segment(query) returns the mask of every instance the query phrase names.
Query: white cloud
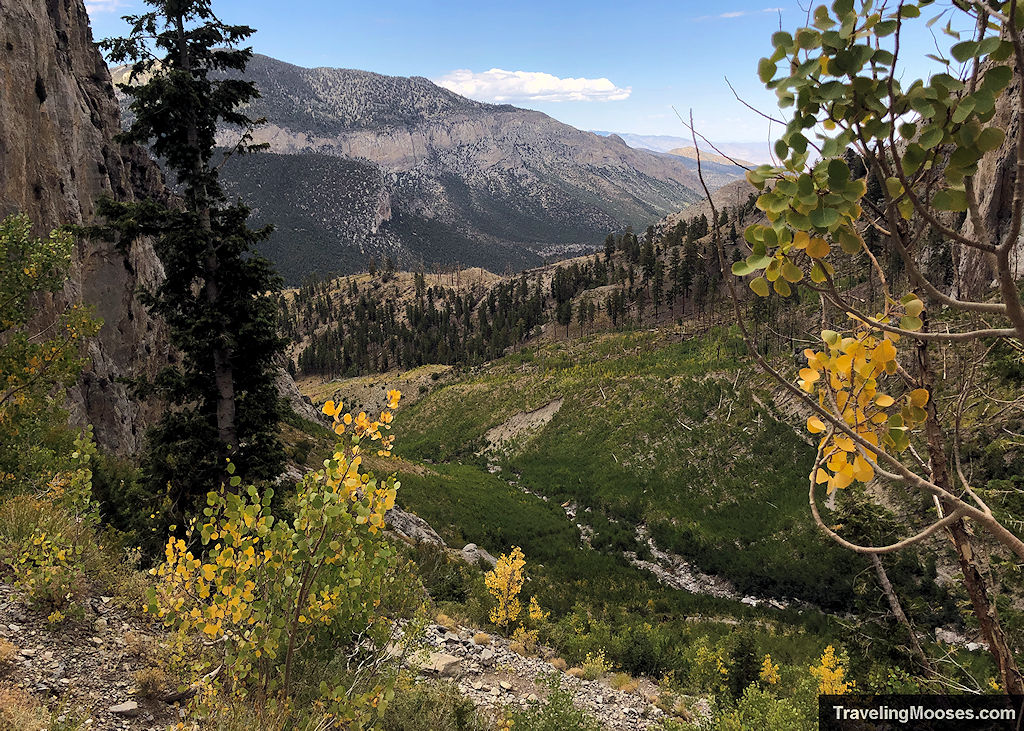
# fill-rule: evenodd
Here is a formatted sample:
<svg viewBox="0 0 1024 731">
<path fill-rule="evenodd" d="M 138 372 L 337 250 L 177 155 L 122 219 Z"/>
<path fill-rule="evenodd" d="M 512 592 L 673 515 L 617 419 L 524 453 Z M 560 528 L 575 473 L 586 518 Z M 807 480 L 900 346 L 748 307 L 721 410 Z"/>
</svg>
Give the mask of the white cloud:
<svg viewBox="0 0 1024 731">
<path fill-rule="evenodd" d="M 505 103 L 510 102 L 616 101 L 627 99 L 631 93 L 631 87 L 619 88 L 607 78 L 588 79 L 584 78 L 561 78 L 544 72 L 510 71 L 495 68 L 485 72 L 473 72 L 467 69 L 455 70 L 434 81 L 439 85 L 461 95 L 481 101 Z"/>
<path fill-rule="evenodd" d="M 130 4 L 125 0 L 86 0 L 85 4 L 88 12 L 91 14 L 116 12 Z"/>
<path fill-rule="evenodd" d="M 715 15 L 709 15 L 701 16 L 695 19 L 697 21 L 703 21 L 719 19 L 733 19 L 758 14 L 758 11 L 748 10 L 750 11 L 730 11 Z M 776 13 L 782 11 L 784 8 L 776 7 L 766 7 L 759 12 L 764 13 Z"/>
</svg>

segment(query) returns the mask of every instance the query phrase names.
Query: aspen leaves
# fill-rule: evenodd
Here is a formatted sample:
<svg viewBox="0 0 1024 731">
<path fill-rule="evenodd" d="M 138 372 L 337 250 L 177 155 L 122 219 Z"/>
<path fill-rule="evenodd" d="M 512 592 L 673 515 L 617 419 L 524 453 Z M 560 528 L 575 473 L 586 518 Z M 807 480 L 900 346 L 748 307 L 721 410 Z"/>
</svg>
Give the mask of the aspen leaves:
<svg viewBox="0 0 1024 731">
<path fill-rule="evenodd" d="M 819 484 L 827 483 L 828 493 L 847 487 L 854 481 L 868 482 L 875 477 L 874 464 L 879 452 L 900 453 L 909 447 L 910 430 L 924 421 L 929 394 L 926 389 L 916 389 L 897 398 L 882 390 L 882 382 L 897 371 L 896 334 L 882 332 L 863 325 L 847 336 L 831 330 L 822 331 L 822 339 L 825 347 L 818 351 L 806 349 L 807 366 L 799 371 L 799 386 L 805 393 L 817 395 L 819 406 L 847 427 L 869 446 L 857 442 L 849 435 L 837 430 L 830 431 L 825 419 L 813 414 L 807 421 L 807 430 L 813 434 L 825 434 L 820 443 L 821 463 L 813 479 Z"/>
<path fill-rule="evenodd" d="M 494 601 L 494 605 L 490 611 L 489 618 L 491 622 L 500 627 L 506 628 L 516 622 L 522 610 L 522 605 L 519 598 L 525 579 L 525 559 L 522 550 L 517 546 L 513 546 L 511 553 L 500 557 L 494 569 L 485 575 L 485 584 Z"/>
</svg>

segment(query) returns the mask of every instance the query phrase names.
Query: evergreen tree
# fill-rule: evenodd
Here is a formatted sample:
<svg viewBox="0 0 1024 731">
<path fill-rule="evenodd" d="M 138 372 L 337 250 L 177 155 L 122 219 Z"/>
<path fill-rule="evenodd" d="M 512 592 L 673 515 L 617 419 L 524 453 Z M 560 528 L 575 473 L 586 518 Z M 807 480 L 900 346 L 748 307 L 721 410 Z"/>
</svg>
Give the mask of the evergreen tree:
<svg viewBox="0 0 1024 731">
<path fill-rule="evenodd" d="M 241 203 L 228 203 L 219 179 L 215 135 L 221 123 L 242 129 L 239 141 L 229 154 L 256 151 L 249 134 L 255 122 L 240 109 L 259 95 L 254 85 L 239 78 L 253 52 L 239 47 L 254 31 L 250 27 L 224 24 L 214 14 L 209 0 L 147 0 L 153 11 L 127 18 L 131 26 L 128 37 L 109 39 L 102 44 L 113 63 L 131 63 L 131 83 L 120 86 L 129 98 L 133 119 L 123 138 L 149 146 L 178 182 L 179 205 L 152 199 L 130 204 L 104 200 L 99 209 L 123 242 L 141 234 L 152 235 L 166 278 L 153 290 L 142 294 L 143 302 L 169 325 L 171 342 L 182 357 L 141 390 L 159 395 L 171 405 L 150 433 L 145 465 L 150 487 L 167 493 L 176 520 L 196 506 L 194 500 L 223 480 L 224 458 L 230 456 L 246 480 L 270 479 L 279 473 L 284 457 L 277 435 L 280 406 L 275 385 L 275 365 L 284 343 L 277 333 L 275 299 L 281 282 L 267 261 L 255 253 L 254 246 L 270 234 L 269 228 L 254 230 L 248 226 L 249 209 Z"/>
<path fill-rule="evenodd" d="M 664 265 L 659 261 L 655 261 L 654 268 L 652 286 L 652 299 L 656 318 L 659 313 L 660 307 L 663 301 L 664 285 Z"/>
</svg>

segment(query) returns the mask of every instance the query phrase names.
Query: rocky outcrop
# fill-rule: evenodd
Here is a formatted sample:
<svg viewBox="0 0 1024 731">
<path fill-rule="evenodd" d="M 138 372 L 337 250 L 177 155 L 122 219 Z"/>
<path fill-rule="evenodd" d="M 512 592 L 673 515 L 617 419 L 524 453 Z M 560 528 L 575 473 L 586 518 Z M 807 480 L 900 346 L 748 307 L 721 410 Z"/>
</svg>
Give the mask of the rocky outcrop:
<svg viewBox="0 0 1024 731">
<path fill-rule="evenodd" d="M 1019 102 L 1022 92 L 1020 76 L 1015 76 L 1009 87 L 997 101 L 995 115 L 988 124 L 1002 128 L 1007 136 L 999 149 L 991 152 L 980 161 L 975 179 L 975 188 L 979 193 L 979 210 L 991 243 L 1001 243 L 1009 230 L 1016 172 L 1016 143 L 1022 121 L 1019 112 Z M 968 298 L 984 297 L 990 292 L 994 276 L 994 269 L 990 256 L 974 250 L 962 250 L 959 262 L 960 296 Z M 1017 239 L 1010 257 L 1010 262 L 1018 278 L 1024 273 L 1024 231 Z M 963 231 L 966 236 L 975 236 L 976 232 L 970 217 L 964 215 Z"/>
<path fill-rule="evenodd" d="M 104 194 L 123 200 L 163 193 L 159 172 L 142 149 L 117 143 L 114 139 L 119 130 L 119 115 L 109 73 L 93 42 L 83 0 L 19 0 L 0 3 L 0 152 L 0 216 L 19 211 L 30 216 L 39 235 L 61 225 L 92 222 L 97 199 Z M 128 454 L 139 448 L 149 416 L 146 407 L 131 399 L 124 377 L 152 374 L 166 358 L 166 338 L 161 324 L 150 317 L 134 296 L 137 289 L 158 280 L 163 273 L 148 241 L 133 241 L 125 258 L 110 241 L 78 241 L 72 272 L 63 292 L 39 302 L 34 327 L 43 328 L 69 303 L 84 302 L 93 306 L 104 324 L 99 334 L 87 347 L 90 364 L 70 394 L 72 417 L 77 423 L 93 423 L 97 440 L 107 450 Z"/>
</svg>

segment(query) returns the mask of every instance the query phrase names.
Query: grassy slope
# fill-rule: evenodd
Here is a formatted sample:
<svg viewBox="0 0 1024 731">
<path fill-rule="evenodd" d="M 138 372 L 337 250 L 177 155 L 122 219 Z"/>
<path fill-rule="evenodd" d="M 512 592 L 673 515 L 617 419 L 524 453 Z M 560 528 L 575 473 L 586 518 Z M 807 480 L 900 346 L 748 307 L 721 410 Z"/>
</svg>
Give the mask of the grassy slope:
<svg viewBox="0 0 1024 731">
<path fill-rule="evenodd" d="M 476 541 L 495 553 L 520 544 L 529 556 L 570 562 L 561 551 L 576 545 L 575 528 L 562 517 L 556 503 L 571 499 L 594 512 L 587 518 L 605 538 L 603 544 L 629 548 L 633 524 L 646 523 L 661 546 L 681 553 L 705 570 L 729 578 L 744 592 L 804 599 L 834 609 L 849 603 L 852 558 L 818 536 L 806 515 L 806 475 L 810 467 L 811 451 L 792 431 L 756 406 L 741 379 L 733 389 L 738 363 L 712 340 L 684 340 L 668 332 L 603 335 L 523 350 L 429 393 L 397 417 L 398 452 L 410 460 L 439 462 L 442 481 L 404 477 L 403 501 L 454 540 Z M 502 458 L 503 476 L 516 475 L 524 487 L 554 499 L 528 508 L 532 499 L 486 471 L 480 451 L 486 431 L 518 412 L 536 409 L 557 397 L 566 401 L 553 420 Z"/>
</svg>

